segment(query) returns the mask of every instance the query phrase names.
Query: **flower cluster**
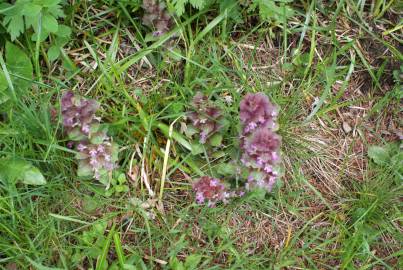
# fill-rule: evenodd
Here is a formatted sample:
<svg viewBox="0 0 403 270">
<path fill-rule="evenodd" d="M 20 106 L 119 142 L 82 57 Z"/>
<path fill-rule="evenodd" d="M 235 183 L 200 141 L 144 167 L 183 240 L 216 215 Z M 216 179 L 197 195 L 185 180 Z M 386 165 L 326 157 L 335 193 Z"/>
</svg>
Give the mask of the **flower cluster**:
<svg viewBox="0 0 403 270">
<path fill-rule="evenodd" d="M 229 191 L 222 182 L 218 179 L 207 176 L 202 176 L 198 181 L 193 184 L 193 189 L 196 193 L 196 202 L 199 204 L 207 203 L 209 207 L 213 207 L 219 202 L 228 203 L 229 198 L 239 197 L 243 195 L 243 192 Z"/>
<path fill-rule="evenodd" d="M 165 3 L 154 0 L 144 0 L 142 6 L 145 12 L 142 19 L 144 25 L 154 28 L 155 30 L 153 33 L 154 36 L 159 36 L 165 33 L 169 30 L 171 23 L 171 15 L 167 12 L 166 8 Z"/>
<path fill-rule="evenodd" d="M 93 177 L 107 186 L 108 181 L 108 173 L 112 171 L 116 166 L 118 148 L 107 135 L 106 128 L 100 125 L 100 118 L 95 115 L 99 105 L 95 100 L 87 99 L 77 96 L 73 92 L 69 91 L 63 94 L 61 101 L 61 109 L 64 129 L 72 141 L 67 144 L 72 147 L 76 145 L 78 164 L 78 176 L 85 177 Z"/>
<path fill-rule="evenodd" d="M 199 91 L 194 97 L 192 103 L 193 111 L 189 112 L 188 117 L 191 122 L 192 126 L 197 130 L 200 136 L 200 143 L 206 143 L 207 139 L 219 130 L 221 126 L 222 115 L 222 111 L 218 107 L 208 100 L 208 97 L 204 95 Z"/>
<path fill-rule="evenodd" d="M 88 100 L 80 97 L 76 97 L 72 91 L 68 91 L 62 96 L 61 103 L 61 109 L 63 120 L 63 125 L 66 131 L 70 138 L 81 138 L 85 137 L 89 135 L 91 126 L 100 122 L 100 119 L 95 116 L 95 112 L 99 109 L 99 104 L 94 100 Z"/>
<path fill-rule="evenodd" d="M 267 128 L 273 130 L 277 130 L 277 121 L 278 111 L 277 107 L 270 103 L 269 99 L 266 95 L 262 93 L 258 93 L 254 94 L 248 93 L 243 99 L 240 104 L 240 119 L 243 126 L 243 135 L 248 134 L 252 132 L 258 128 Z"/>
<path fill-rule="evenodd" d="M 248 181 L 246 185 L 247 190 L 255 187 L 259 187 L 271 191 L 271 190 L 279 175 L 278 168 L 280 161 L 280 153 L 281 137 L 274 132 L 277 128 L 277 121 L 278 109 L 269 100 L 267 96 L 262 93 L 255 94 L 247 94 L 240 103 L 240 118 L 242 126 L 241 143 L 242 156 L 241 159 L 242 164 L 249 169 Z"/>
<path fill-rule="evenodd" d="M 102 176 L 105 176 L 116 167 L 115 162 L 117 158 L 115 155 L 117 149 L 113 149 L 117 146 L 106 140 L 99 144 L 92 144 L 84 141 L 79 143 L 76 148 L 78 152 L 77 159 L 80 160 L 79 164 L 78 175 L 81 176 L 94 175 L 95 179 L 101 180 Z"/>
</svg>

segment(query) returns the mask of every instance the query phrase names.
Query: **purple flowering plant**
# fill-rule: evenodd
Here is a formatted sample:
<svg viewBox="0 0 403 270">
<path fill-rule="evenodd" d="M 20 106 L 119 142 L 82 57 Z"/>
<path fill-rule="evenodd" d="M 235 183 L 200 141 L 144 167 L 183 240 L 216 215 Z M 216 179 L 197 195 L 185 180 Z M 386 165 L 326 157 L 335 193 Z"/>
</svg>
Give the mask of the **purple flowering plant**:
<svg viewBox="0 0 403 270">
<path fill-rule="evenodd" d="M 240 118 L 243 128 L 242 135 L 248 134 L 252 132 L 258 128 L 266 128 L 272 130 L 277 130 L 277 122 L 278 110 L 276 106 L 271 103 L 266 95 L 262 93 L 257 93 L 255 94 L 247 93 L 243 99 L 240 104 Z"/>
<path fill-rule="evenodd" d="M 144 15 L 142 19 L 143 24 L 154 29 L 153 36 L 160 36 L 169 31 L 170 27 L 172 23 L 172 19 L 170 15 L 166 9 L 166 5 L 163 1 L 151 0 L 144 0 L 142 6 L 144 10 Z"/>
<path fill-rule="evenodd" d="M 242 154 L 241 158 L 241 162 L 248 172 L 248 177 L 245 189 L 262 188 L 270 192 L 279 177 L 280 171 L 280 155 L 281 137 L 275 132 L 278 128 L 277 120 L 278 112 L 278 108 L 270 102 L 269 98 L 265 94 L 261 93 L 252 94 L 248 93 L 242 100 L 240 106 L 240 117 L 242 128 L 240 142 L 241 150 Z"/>
<path fill-rule="evenodd" d="M 198 144 L 211 146 L 214 147 L 218 147 L 221 145 L 222 137 L 221 133 L 226 125 L 222 110 L 213 102 L 205 95 L 200 92 L 197 92 L 192 101 L 191 106 L 192 110 L 188 112 L 187 117 L 189 121 L 189 125 L 187 130 L 187 134 L 190 138 L 196 136 L 198 140 Z"/>
<path fill-rule="evenodd" d="M 201 204 L 207 203 L 208 207 L 213 207 L 219 202 L 226 204 L 230 198 L 239 197 L 243 195 L 243 191 L 231 191 L 225 186 L 221 180 L 208 176 L 204 176 L 194 183 L 192 187 L 196 194 L 196 203 Z"/>
<path fill-rule="evenodd" d="M 225 171 L 233 175 L 234 173 L 244 176 L 247 180 L 245 186 L 246 191 L 257 189 L 261 189 L 270 192 L 280 176 L 281 164 L 280 152 L 281 138 L 276 132 L 278 128 L 277 118 L 278 116 L 278 109 L 269 99 L 264 93 L 246 94 L 240 104 L 240 115 L 241 127 L 240 142 L 241 158 L 240 160 L 241 166 L 237 166 L 235 162 L 218 165 Z M 219 202 L 227 203 L 230 198 L 239 197 L 243 195 L 243 191 L 235 192 L 226 187 L 221 180 L 207 176 L 203 176 L 193 184 L 193 189 L 196 194 L 196 203 L 201 204 L 206 203 L 210 206 L 214 206 Z M 194 98 L 193 103 L 196 110 L 191 113 L 189 117 L 195 127 L 208 132 L 216 132 L 220 129 L 215 124 L 217 122 L 208 122 L 208 119 L 215 119 L 222 114 L 218 112 L 211 113 L 211 118 L 205 117 L 209 111 L 205 108 L 210 106 L 206 97 L 198 93 Z"/>
<path fill-rule="evenodd" d="M 61 102 L 61 110 L 64 130 L 71 141 L 67 145 L 75 148 L 77 152 L 76 158 L 78 159 L 78 168 L 77 173 L 79 177 L 93 177 L 105 185 L 108 185 L 111 173 L 116 166 L 118 147 L 107 135 L 107 128 L 101 124 L 101 118 L 97 117 L 96 113 L 99 108 L 99 103 L 94 100 L 81 97 L 76 95 L 71 91 L 67 91 L 62 95 Z"/>
</svg>

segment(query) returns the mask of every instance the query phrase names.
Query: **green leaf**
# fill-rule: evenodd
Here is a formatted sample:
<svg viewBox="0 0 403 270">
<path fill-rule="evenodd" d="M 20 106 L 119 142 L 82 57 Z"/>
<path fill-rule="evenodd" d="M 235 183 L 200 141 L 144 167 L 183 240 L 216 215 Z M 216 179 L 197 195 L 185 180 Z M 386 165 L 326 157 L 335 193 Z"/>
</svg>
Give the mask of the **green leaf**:
<svg viewBox="0 0 403 270">
<path fill-rule="evenodd" d="M 221 13 L 225 12 L 226 9 L 228 13 L 228 17 L 235 21 L 237 23 L 241 23 L 242 21 L 241 7 L 238 1 L 236 0 L 221 0 L 220 3 L 220 11 Z"/>
<path fill-rule="evenodd" d="M 189 1 L 187 0 L 173 0 L 173 4 L 176 12 L 178 16 L 184 15 L 183 14 L 185 10 L 185 4 Z"/>
<path fill-rule="evenodd" d="M 19 181 L 25 184 L 34 185 L 41 185 L 46 184 L 46 180 L 38 168 L 34 167 L 30 162 L 22 160 L 16 159 L 0 159 L 0 179 L 3 179 L 3 181 L 7 181 L 10 183 L 14 183 Z"/>
<path fill-rule="evenodd" d="M 374 146 L 370 146 L 368 150 L 368 155 L 375 163 L 379 165 L 383 165 L 387 164 L 390 158 L 388 149 L 384 148 L 386 147 Z"/>
<path fill-rule="evenodd" d="M 111 244 L 112 237 L 115 232 L 115 224 L 113 224 L 111 228 L 105 241 L 103 241 L 102 248 L 102 252 L 98 258 L 96 266 L 96 269 L 99 270 L 108 269 L 108 263 L 107 259 L 109 250 L 110 242 Z"/>
<path fill-rule="evenodd" d="M 177 259 L 176 257 L 172 257 L 170 260 L 169 265 L 172 270 L 185 270 L 185 268 L 182 262 Z"/>
<path fill-rule="evenodd" d="M 3 93 L 8 87 L 8 83 L 6 78 L 4 74 L 4 72 L 0 71 L 0 96 L 3 95 Z M 1 100 L 0 103 L 1 105 Z M 4 94 L 5 95 L 5 92 Z"/>
<path fill-rule="evenodd" d="M 25 25 L 27 29 L 31 27 L 33 27 L 34 31 L 37 32 L 38 30 L 38 28 L 39 16 L 25 16 Z"/>
<path fill-rule="evenodd" d="M 42 185 L 46 184 L 46 181 L 44 177 L 38 168 L 32 166 L 27 170 L 25 171 L 22 179 L 22 183 L 30 185 Z"/>
<path fill-rule="evenodd" d="M 209 140 L 209 144 L 214 147 L 217 147 L 221 146 L 223 138 L 224 137 L 220 134 L 214 134 Z"/>
<path fill-rule="evenodd" d="M 31 164 L 28 162 L 21 160 L 2 158 L 4 159 L 0 159 L 0 175 L 4 182 L 5 181 L 6 181 L 10 183 L 14 183 L 20 179 L 25 171 L 30 168 Z"/>
<path fill-rule="evenodd" d="M 97 133 L 99 131 L 104 131 L 106 134 L 107 130 L 107 127 L 103 126 L 101 129 L 101 125 L 98 123 L 94 123 L 90 125 L 90 129 L 89 133 L 92 134 Z"/>
<path fill-rule="evenodd" d="M 208 2 L 212 2 L 211 1 L 205 0 L 173 0 L 173 4 L 176 12 L 178 16 L 184 15 L 183 14 L 185 10 L 185 5 L 189 2 L 192 6 L 193 7 L 200 10 L 201 9 L 205 7 Z"/>
<path fill-rule="evenodd" d="M 79 160 L 88 159 L 89 157 L 89 155 L 83 152 L 79 152 L 79 151 L 75 154 L 75 158 Z"/>
<path fill-rule="evenodd" d="M 60 48 L 57 46 L 54 45 L 50 47 L 47 54 L 50 61 L 54 61 L 59 57 L 60 53 Z"/>
<path fill-rule="evenodd" d="M 19 14 L 20 14 L 21 9 L 21 5 L 19 6 L 18 4 L 12 5 L 9 3 L 0 3 L 0 14 L 7 16 L 13 16 Z"/>
<path fill-rule="evenodd" d="M 191 151 L 192 155 L 196 155 L 200 154 L 204 152 L 204 146 L 201 144 L 197 143 L 193 143 L 192 146 L 192 147 Z"/>
<path fill-rule="evenodd" d="M 11 99 L 8 96 L 0 92 L 0 103 L 1 107 L 0 112 L 3 112 L 7 110 L 5 110 L 6 106 L 5 104 Z"/>
<path fill-rule="evenodd" d="M 103 143 L 103 142 L 105 138 L 105 134 L 102 132 L 98 132 L 94 134 L 91 134 L 90 142 L 93 144 L 99 144 Z"/>
<path fill-rule="evenodd" d="M 57 18 L 61 18 L 65 17 L 65 15 L 61 6 L 59 5 L 54 5 L 48 8 L 48 12 L 50 15 L 51 13 L 53 17 Z"/>
<path fill-rule="evenodd" d="M 294 15 L 294 10 L 288 6 L 287 5 L 279 6 L 277 5 L 275 1 L 271 0 L 255 0 L 259 7 L 259 11 L 260 17 L 264 20 L 277 22 L 275 23 L 285 23 L 288 18 Z"/>
<path fill-rule="evenodd" d="M 206 2 L 205 0 L 189 0 L 190 4 L 195 8 L 200 10 L 201 9 L 205 6 Z"/>
<path fill-rule="evenodd" d="M 69 39 L 71 38 L 67 37 L 57 36 L 55 40 L 54 38 L 54 45 L 59 47 L 60 49 L 71 40 Z M 59 28 L 60 30 L 60 25 Z M 57 33 L 55 34 L 57 35 Z"/>
<path fill-rule="evenodd" d="M 185 135 L 189 138 L 190 138 L 195 134 L 199 132 L 196 128 L 191 125 L 187 125 L 184 131 Z"/>
<path fill-rule="evenodd" d="M 113 162 L 117 162 L 118 160 L 119 149 L 119 145 L 117 143 L 113 142 L 112 145 L 112 152 L 111 156 L 112 154 L 111 161 Z"/>
<path fill-rule="evenodd" d="M 127 192 L 129 189 L 127 185 L 119 185 L 115 187 L 116 192 L 118 193 L 123 192 Z"/>
<path fill-rule="evenodd" d="M 118 179 L 117 179 L 119 183 L 120 184 L 124 184 L 126 182 L 126 178 L 124 173 L 121 173 L 118 177 Z"/>
<path fill-rule="evenodd" d="M 223 157 L 227 154 L 226 153 L 225 151 L 215 151 L 211 154 L 214 159 L 218 159 Z"/>
<path fill-rule="evenodd" d="M 395 167 L 402 166 L 403 160 L 403 151 L 402 153 L 399 149 L 398 151 L 400 152 L 394 154 L 391 159 L 391 166 L 397 166 Z"/>
<path fill-rule="evenodd" d="M 41 12 L 42 8 L 41 6 L 33 3 L 29 3 L 25 4 L 22 11 L 22 15 L 27 16 L 33 17 L 38 16 L 39 13 Z"/>
<path fill-rule="evenodd" d="M 236 168 L 235 164 L 222 163 L 217 166 L 217 173 L 224 176 L 232 176 L 236 174 Z"/>
<path fill-rule="evenodd" d="M 69 132 L 68 133 L 68 138 L 71 140 L 75 141 L 79 141 L 85 139 L 86 139 L 86 137 L 77 126 L 76 128 L 75 128 Z"/>
<path fill-rule="evenodd" d="M 60 25 L 58 26 L 58 30 L 55 34 L 60 37 L 68 37 L 66 38 L 70 37 L 72 31 L 71 28 L 65 25 Z"/>
<path fill-rule="evenodd" d="M 6 64 L 15 88 L 19 88 L 24 89 L 28 88 L 31 84 L 30 80 L 32 80 L 33 69 L 32 64 L 28 56 L 17 46 L 7 41 L 6 46 Z M 25 80 L 17 77 L 12 75 L 16 75 L 25 78 Z"/>
<path fill-rule="evenodd" d="M 46 30 L 52 33 L 54 33 L 58 32 L 58 23 L 57 21 L 53 16 L 49 14 L 45 14 L 42 18 L 42 27 Z"/>
<path fill-rule="evenodd" d="M 2 79 L 2 77 L 4 77 L 3 73 L 0 73 L 0 111 L 1 112 L 7 111 L 6 110 L 7 107 L 6 104 L 10 99 L 10 97 L 5 93 L 4 89 L 1 89 L 4 85 L 5 84 L 1 81 Z"/>
<path fill-rule="evenodd" d="M 36 3 L 42 6 L 47 7 L 52 7 L 57 5 L 62 1 L 60 0 L 36 0 Z"/>
<path fill-rule="evenodd" d="M 47 267 L 37 262 L 36 262 L 27 256 L 25 256 L 25 259 L 29 261 L 29 263 L 35 268 L 33 269 L 42 270 L 64 270 L 61 268 Z"/>
<path fill-rule="evenodd" d="M 111 197 L 112 196 L 114 192 L 114 188 L 112 188 L 110 189 L 106 191 L 105 190 L 104 196 L 109 197 Z"/>
<path fill-rule="evenodd" d="M 172 134 L 172 138 L 177 142 L 187 149 L 190 150 L 192 150 L 192 145 L 179 133 L 175 131 L 173 131 Z M 158 127 L 162 132 L 165 136 L 169 137 L 169 127 L 166 125 L 162 123 L 158 123 L 157 125 Z"/>
<path fill-rule="evenodd" d="M 96 196 L 95 198 L 91 196 L 86 196 L 82 199 L 82 203 L 83 209 L 86 213 L 94 213 L 99 206 L 98 198 Z"/>
<path fill-rule="evenodd" d="M 91 167 L 88 163 L 84 161 L 80 161 L 78 164 L 77 175 L 79 177 L 87 178 L 88 177 L 92 177 L 93 175 L 93 171 Z"/>
<path fill-rule="evenodd" d="M 100 176 L 99 177 L 98 181 L 104 185 L 104 186 L 108 186 L 109 184 L 110 179 L 109 176 L 108 171 L 105 169 L 102 168 L 98 171 Z"/>
<path fill-rule="evenodd" d="M 3 25 L 7 25 L 7 32 L 10 34 L 11 38 L 12 41 L 16 40 L 24 31 L 24 21 L 22 16 L 20 15 L 16 15 L 12 16 L 6 16 L 3 21 Z"/>
<path fill-rule="evenodd" d="M 200 262 L 202 258 L 202 256 L 198 254 L 192 254 L 187 257 L 184 264 L 186 269 L 189 270 L 197 269 L 197 267 Z"/>
</svg>

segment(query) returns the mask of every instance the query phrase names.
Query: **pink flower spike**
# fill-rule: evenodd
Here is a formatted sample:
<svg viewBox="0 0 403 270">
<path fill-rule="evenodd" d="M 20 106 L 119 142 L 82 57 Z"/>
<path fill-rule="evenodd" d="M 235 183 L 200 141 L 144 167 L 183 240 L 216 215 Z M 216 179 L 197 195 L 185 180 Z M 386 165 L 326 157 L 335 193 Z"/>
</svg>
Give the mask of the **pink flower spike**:
<svg viewBox="0 0 403 270">
<path fill-rule="evenodd" d="M 80 143 L 79 145 L 78 143 L 77 150 L 80 151 L 84 151 L 87 147 L 84 145 Z"/>
<path fill-rule="evenodd" d="M 271 173 L 272 171 L 272 167 L 270 165 L 266 165 L 264 169 L 265 172 L 267 173 Z"/>
<path fill-rule="evenodd" d="M 98 163 L 99 164 L 97 160 L 97 159 L 94 158 L 90 160 L 90 165 L 94 166 L 92 167 L 97 167 Z"/>
<path fill-rule="evenodd" d="M 247 133 L 253 130 L 249 125 L 251 123 L 256 123 L 260 127 L 266 127 L 269 122 L 273 122 L 275 117 L 273 116 L 273 112 L 277 108 L 272 104 L 271 104 L 268 98 L 265 94 L 261 93 L 252 94 L 248 93 L 242 100 L 240 106 L 240 118 L 242 125 L 246 126 L 245 131 Z"/>
<path fill-rule="evenodd" d="M 196 201 L 198 204 L 202 204 L 203 203 L 205 199 L 202 192 L 197 192 L 196 195 Z"/>
<path fill-rule="evenodd" d="M 91 149 L 89 152 L 90 156 L 92 157 L 96 157 L 97 155 L 98 154 L 96 149 Z"/>
<path fill-rule="evenodd" d="M 222 112 L 218 106 L 208 99 L 208 97 L 200 92 L 197 92 L 192 101 L 192 107 L 191 111 L 187 114 L 189 122 L 197 132 L 195 134 L 199 134 L 199 141 L 201 144 L 205 144 L 210 136 L 219 131 L 220 127 L 220 122 L 222 118 Z"/>
<path fill-rule="evenodd" d="M 73 141 L 69 141 L 67 144 L 67 147 L 71 149 L 72 147 L 73 149 L 74 143 Z"/>
<path fill-rule="evenodd" d="M 88 134 L 90 130 L 90 126 L 86 124 L 85 123 L 82 127 L 82 131 L 87 134 Z"/>
<path fill-rule="evenodd" d="M 213 187 L 214 187 L 218 186 L 219 182 L 217 179 L 212 179 L 210 182 L 210 186 Z"/>
<path fill-rule="evenodd" d="M 247 127 L 246 129 L 249 131 L 250 131 L 256 128 L 257 126 L 258 125 L 254 122 L 250 122 Z"/>
<path fill-rule="evenodd" d="M 262 158 L 260 156 L 259 158 L 258 156 L 257 161 L 256 163 L 260 166 L 262 166 L 264 162 Z"/>
<path fill-rule="evenodd" d="M 240 104 L 240 118 L 243 129 L 242 131 L 240 144 L 242 152 L 241 162 L 249 171 L 249 176 L 245 185 L 247 190 L 257 187 L 263 188 L 270 191 L 276 180 L 278 173 L 274 171 L 274 166 L 278 164 L 280 160 L 280 153 L 281 137 L 275 131 L 278 127 L 277 120 L 278 112 L 278 108 L 270 102 L 269 98 L 263 93 L 249 94 L 245 95 Z"/>
<path fill-rule="evenodd" d="M 203 176 L 197 181 L 193 185 L 193 189 L 196 194 L 196 202 L 200 204 L 208 200 L 208 205 L 211 207 L 215 206 L 219 202 L 224 202 L 224 200 L 228 199 L 230 194 L 227 189 L 222 183 L 219 179 L 217 179 L 207 176 Z"/>
<path fill-rule="evenodd" d="M 99 153 L 104 153 L 105 148 L 104 147 L 103 145 L 98 145 L 97 150 Z"/>
</svg>

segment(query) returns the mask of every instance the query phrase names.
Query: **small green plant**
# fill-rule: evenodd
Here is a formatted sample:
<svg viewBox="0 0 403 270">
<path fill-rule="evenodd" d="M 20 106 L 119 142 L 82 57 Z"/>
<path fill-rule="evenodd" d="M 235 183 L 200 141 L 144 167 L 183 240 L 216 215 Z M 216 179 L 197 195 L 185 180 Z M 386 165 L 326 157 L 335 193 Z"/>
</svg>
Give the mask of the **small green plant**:
<svg viewBox="0 0 403 270">
<path fill-rule="evenodd" d="M 272 23 L 276 25 L 286 22 L 288 18 L 292 17 L 294 14 L 294 10 L 286 3 L 291 3 L 294 1 L 284 0 L 253 0 L 253 2 L 249 8 L 249 11 L 253 11 L 257 8 L 259 8 L 259 13 L 260 17 L 263 21 L 267 21 Z"/>
<path fill-rule="evenodd" d="M 124 173 L 120 173 L 117 177 L 113 177 L 111 181 L 111 184 L 108 190 L 106 191 L 105 192 L 105 196 L 109 197 L 115 194 L 115 195 L 119 195 L 119 194 L 128 192 L 129 190 L 129 186 L 125 183 L 127 182 L 126 177 Z"/>
<path fill-rule="evenodd" d="M 0 161 L 0 182 L 3 182 L 5 184 L 14 184 L 19 182 L 24 184 L 33 185 L 42 185 L 46 184 L 46 180 L 38 168 L 34 166 L 28 161 L 18 159 L 2 158 Z"/>
<path fill-rule="evenodd" d="M 389 169 L 397 176 L 402 180 L 403 174 L 403 153 L 399 144 L 395 143 L 391 143 L 383 146 L 370 146 L 368 150 L 368 155 L 372 160 L 376 164 L 381 167 L 384 167 Z"/>
<path fill-rule="evenodd" d="M 200 263 L 202 259 L 202 256 L 198 254 L 192 254 L 188 256 L 187 256 L 184 262 L 181 261 L 175 257 L 170 258 L 169 265 L 171 270 L 192 270 L 199 269 L 198 266 Z"/>
<path fill-rule="evenodd" d="M 186 5 L 190 5 L 195 9 L 200 10 L 215 5 L 213 4 L 219 5 L 219 9 L 221 12 L 228 11 L 228 17 L 239 23 L 242 22 L 241 15 L 241 9 L 245 8 L 249 15 L 259 9 L 259 16 L 262 21 L 266 21 L 276 26 L 284 23 L 295 14 L 294 9 L 289 4 L 293 2 L 289 0 L 256 0 L 246 1 L 226 0 L 222 1 L 208 0 L 173 0 L 172 2 L 175 12 L 178 16 L 182 16 L 185 12 Z"/>
<path fill-rule="evenodd" d="M 7 41 L 5 48 L 5 59 L 3 59 L 2 68 L 0 71 L 0 111 L 9 107 L 5 105 L 11 101 L 17 101 L 19 95 L 26 91 L 31 84 L 32 77 L 33 73 L 33 68 L 29 58 L 22 49 L 15 45 Z"/>
<path fill-rule="evenodd" d="M 7 30 L 11 37 L 12 42 L 13 41 L 18 38 L 23 33 L 32 28 L 35 32 L 32 36 L 32 40 L 37 40 L 39 35 L 41 42 L 48 38 L 51 33 L 56 35 L 59 37 L 67 37 L 71 34 L 71 29 L 64 25 L 58 23 L 57 19 L 65 17 L 62 7 L 62 0 L 17 0 L 14 4 L 6 3 L 0 4 L 0 14 L 4 15 L 2 22 L 3 25 Z"/>
<path fill-rule="evenodd" d="M 176 14 L 179 16 L 183 15 L 184 14 L 186 5 L 189 4 L 194 8 L 199 10 L 203 8 L 209 4 L 213 3 L 216 1 L 206 0 L 173 0 L 172 2 L 174 6 Z"/>
<path fill-rule="evenodd" d="M 72 257 L 72 262 L 75 264 L 79 264 L 83 262 L 86 257 L 92 262 L 93 260 L 97 259 L 97 257 L 101 255 L 104 244 L 106 240 L 105 231 L 107 227 L 107 222 L 100 222 L 95 224 L 88 230 L 83 232 L 81 236 L 78 238 L 79 246 L 80 247 L 76 248 Z"/>
<path fill-rule="evenodd" d="M 14 4 L 6 3 L 0 3 L 0 17 L 2 14 L 2 25 L 10 36 L 12 42 L 25 33 L 31 33 L 30 36 L 33 41 L 37 41 L 39 36 L 39 41 L 44 41 L 50 37 L 52 37 L 52 41 L 47 53 L 49 61 L 54 61 L 59 57 L 61 48 L 68 42 L 71 34 L 71 28 L 58 22 L 58 19 L 66 17 L 65 16 L 62 6 L 64 1 L 60 0 L 17 0 Z M 33 33 L 29 31 L 32 29 Z"/>
<path fill-rule="evenodd" d="M 100 124 L 101 118 L 97 117 L 95 114 L 99 107 L 99 103 L 92 99 L 87 99 L 77 96 L 73 92 L 69 91 L 62 96 L 61 103 L 61 109 L 64 129 L 71 141 L 70 146 L 76 145 L 77 154 L 76 157 L 79 160 L 78 165 L 77 175 L 84 178 L 93 177 L 106 186 L 109 186 L 109 182 L 113 169 L 116 168 L 116 162 L 118 158 L 118 146 L 107 135 L 107 126 Z"/>
<path fill-rule="evenodd" d="M 228 124 L 224 117 L 223 112 L 214 102 L 208 99 L 208 97 L 199 92 L 194 97 L 191 105 L 192 109 L 187 116 L 189 123 L 185 130 L 185 135 L 198 141 L 192 144 L 192 153 L 196 155 L 204 152 L 205 147 L 209 150 L 215 150 L 210 152 L 216 152 L 217 148 L 222 145 L 223 134 Z"/>
</svg>

